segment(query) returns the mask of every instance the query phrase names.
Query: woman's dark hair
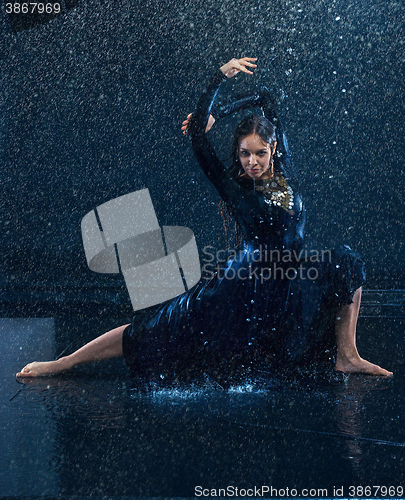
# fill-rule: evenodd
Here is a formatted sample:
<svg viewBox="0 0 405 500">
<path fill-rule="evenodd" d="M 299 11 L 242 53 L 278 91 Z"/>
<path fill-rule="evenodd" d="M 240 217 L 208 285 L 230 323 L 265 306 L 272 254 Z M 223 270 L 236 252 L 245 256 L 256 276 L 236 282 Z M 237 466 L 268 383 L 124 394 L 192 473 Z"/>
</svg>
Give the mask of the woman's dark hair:
<svg viewBox="0 0 405 500">
<path fill-rule="evenodd" d="M 232 146 L 232 151 L 230 159 L 232 160 L 230 171 L 235 179 L 240 177 L 242 167 L 239 158 L 239 145 L 241 138 L 245 137 L 252 134 L 257 134 L 264 142 L 269 143 L 272 149 L 277 140 L 276 127 L 266 117 L 258 115 L 249 115 L 240 122 L 235 131 Z M 239 226 L 235 220 L 232 208 L 221 200 L 219 207 L 223 220 L 225 235 L 228 247 L 232 246 L 229 240 L 229 234 L 233 227 L 234 237 L 234 246 L 238 246 L 243 242 L 242 233 Z M 279 167 L 279 163 L 276 153 L 274 156 L 274 172 L 283 173 Z"/>
<path fill-rule="evenodd" d="M 264 142 L 269 143 L 272 149 L 277 139 L 276 128 L 265 116 L 253 115 L 252 116 L 248 116 L 240 122 L 235 131 L 232 147 L 232 165 L 230 169 L 231 173 L 236 177 L 238 176 L 241 168 L 239 157 L 239 145 L 241 138 L 245 137 L 252 134 L 257 134 Z M 278 170 L 275 164 L 275 171 Z"/>
</svg>

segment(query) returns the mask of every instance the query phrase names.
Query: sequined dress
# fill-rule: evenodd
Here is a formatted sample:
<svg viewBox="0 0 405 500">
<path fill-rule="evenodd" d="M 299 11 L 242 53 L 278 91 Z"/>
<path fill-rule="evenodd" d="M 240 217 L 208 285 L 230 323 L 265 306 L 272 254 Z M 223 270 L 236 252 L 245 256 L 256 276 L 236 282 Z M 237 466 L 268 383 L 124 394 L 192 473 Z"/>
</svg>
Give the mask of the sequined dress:
<svg viewBox="0 0 405 500">
<path fill-rule="evenodd" d="M 143 314 L 136 314 L 123 336 L 123 349 L 125 360 L 133 373 L 145 380 L 196 380 L 207 377 L 222 381 L 250 377 L 269 368 L 305 366 L 315 363 L 333 366 L 336 347 L 334 328 L 336 313 L 342 305 L 351 303 L 355 291 L 365 280 L 364 261 L 345 244 L 335 250 L 323 251 L 312 249 L 304 244 L 305 207 L 296 186 L 296 178 L 290 163 L 285 137 L 271 97 L 266 89 L 236 97 L 223 104 L 215 102 L 219 88 L 226 79 L 219 70 L 213 74 L 200 99 L 189 128 L 194 153 L 198 163 L 231 211 L 243 235 L 243 244 L 229 254 L 227 259 L 219 263 L 205 262 L 205 274 L 198 284 L 183 294 Z M 205 133 L 205 127 L 210 113 L 218 120 L 234 112 L 249 108 L 259 108 L 277 127 L 277 148 L 275 158 L 275 178 L 263 181 L 234 176 L 218 158 Z"/>
</svg>

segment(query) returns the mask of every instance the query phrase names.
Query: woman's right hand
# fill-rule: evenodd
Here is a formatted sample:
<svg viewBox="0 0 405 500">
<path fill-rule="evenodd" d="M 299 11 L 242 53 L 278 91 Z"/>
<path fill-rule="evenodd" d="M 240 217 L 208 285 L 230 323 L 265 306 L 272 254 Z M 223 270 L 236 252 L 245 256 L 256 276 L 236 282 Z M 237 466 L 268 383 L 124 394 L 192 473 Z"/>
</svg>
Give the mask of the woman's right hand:
<svg viewBox="0 0 405 500">
<path fill-rule="evenodd" d="M 252 62 L 257 60 L 257 58 L 253 58 L 243 57 L 245 58 L 238 59 L 234 58 L 220 68 L 221 72 L 226 76 L 230 78 L 234 76 L 240 72 L 244 72 L 251 75 L 254 73 L 247 68 L 255 68 L 258 66 Z"/>
<path fill-rule="evenodd" d="M 190 113 L 189 115 L 188 113 L 186 120 L 183 121 L 181 129 L 182 129 L 184 135 L 187 135 L 187 131 L 191 117 L 192 117 L 192 113 Z M 211 128 L 215 122 L 215 121 L 214 117 L 210 114 L 208 120 L 208 121 L 205 132 L 207 133 Z"/>
</svg>

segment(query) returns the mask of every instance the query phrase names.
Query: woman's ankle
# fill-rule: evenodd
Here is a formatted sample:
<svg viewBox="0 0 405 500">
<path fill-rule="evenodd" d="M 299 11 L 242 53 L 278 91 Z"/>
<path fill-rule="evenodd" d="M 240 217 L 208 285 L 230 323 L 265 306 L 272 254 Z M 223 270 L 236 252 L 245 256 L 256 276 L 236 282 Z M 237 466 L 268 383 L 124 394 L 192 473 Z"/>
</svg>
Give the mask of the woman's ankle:
<svg viewBox="0 0 405 500">
<path fill-rule="evenodd" d="M 71 370 L 75 365 L 71 357 L 72 356 L 64 356 L 66 357 L 62 357 L 55 361 L 55 365 L 57 369 L 58 372 L 62 372 Z"/>
<path fill-rule="evenodd" d="M 355 345 L 349 344 L 351 345 L 340 346 L 338 345 L 337 353 L 337 357 L 343 360 L 346 360 L 350 362 L 355 361 L 361 359 L 360 355 Z"/>
</svg>

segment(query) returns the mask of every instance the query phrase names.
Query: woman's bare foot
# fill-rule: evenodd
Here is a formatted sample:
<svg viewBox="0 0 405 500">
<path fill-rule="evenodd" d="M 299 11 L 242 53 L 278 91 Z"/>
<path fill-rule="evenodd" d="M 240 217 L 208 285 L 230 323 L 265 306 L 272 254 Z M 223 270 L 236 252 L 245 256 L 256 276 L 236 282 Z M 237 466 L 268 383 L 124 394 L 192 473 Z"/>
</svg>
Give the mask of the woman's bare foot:
<svg viewBox="0 0 405 500">
<path fill-rule="evenodd" d="M 70 368 L 63 363 L 62 359 L 54 361 L 44 362 L 34 362 L 30 363 L 23 368 L 20 372 L 15 375 L 19 378 L 28 377 L 35 377 L 48 376 L 60 373 L 69 369 Z"/>
<path fill-rule="evenodd" d="M 361 358 L 356 347 L 356 327 L 360 308 L 362 288 L 360 287 L 355 292 L 352 303 L 344 305 L 339 309 L 336 319 L 335 326 L 337 345 L 337 355 L 335 367 L 335 371 L 340 371 L 346 373 L 361 373 L 370 375 L 385 376 L 392 376 L 393 373 L 367 361 Z"/>
<path fill-rule="evenodd" d="M 46 362 L 34 362 L 27 365 L 20 372 L 16 374 L 17 378 L 22 378 L 48 376 L 70 370 L 76 366 L 81 364 L 120 357 L 123 355 L 122 346 L 123 331 L 130 325 L 126 324 L 112 330 L 96 338 L 83 346 L 70 355 L 62 357 L 58 360 Z"/>
<path fill-rule="evenodd" d="M 335 371 L 340 371 L 346 373 L 361 373 L 371 375 L 388 376 L 392 376 L 393 373 L 375 364 L 373 364 L 363 359 L 359 356 L 355 356 L 351 358 L 338 354 L 335 366 Z"/>
</svg>

